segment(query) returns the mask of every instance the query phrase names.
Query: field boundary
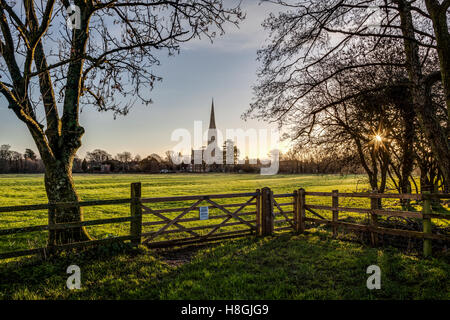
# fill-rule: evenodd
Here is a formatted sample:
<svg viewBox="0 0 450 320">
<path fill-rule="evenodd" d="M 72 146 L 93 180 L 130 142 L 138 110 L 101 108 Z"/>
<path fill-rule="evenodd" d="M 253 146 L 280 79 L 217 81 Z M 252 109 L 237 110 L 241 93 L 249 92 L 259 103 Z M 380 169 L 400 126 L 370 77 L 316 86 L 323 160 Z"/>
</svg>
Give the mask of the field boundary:
<svg viewBox="0 0 450 320">
<path fill-rule="evenodd" d="M 0 253 L 0 259 L 5 259 L 37 254 L 45 257 L 55 252 L 75 248 L 80 248 L 117 242 L 130 241 L 133 246 L 143 244 L 153 248 L 179 246 L 253 235 L 264 237 L 285 231 L 305 232 L 307 222 L 330 225 L 333 230 L 333 236 L 337 236 L 339 226 L 345 230 L 355 230 L 370 233 L 372 245 L 378 245 L 378 234 L 385 234 L 423 239 L 423 256 L 431 256 L 432 240 L 450 241 L 450 235 L 432 234 L 432 219 L 441 219 L 450 220 L 450 215 L 434 214 L 431 208 L 431 200 L 450 199 L 450 194 L 390 194 L 368 193 L 340 193 L 336 190 L 329 192 L 307 192 L 302 188 L 290 193 L 276 194 L 269 188 L 258 189 L 254 192 L 227 194 L 201 195 L 193 195 L 170 197 L 142 198 L 141 183 L 132 183 L 131 188 L 131 197 L 126 199 L 87 201 L 72 203 L 54 203 L 35 205 L 0 207 L 0 213 L 43 210 L 60 208 L 102 206 L 122 204 L 130 204 L 130 216 L 115 218 L 66 223 L 56 223 L 18 228 L 0 229 L 0 236 L 39 231 L 64 230 L 80 227 L 130 222 L 130 231 L 129 235 L 89 241 L 48 246 L 40 248 Z M 398 217 L 421 220 L 423 227 L 422 232 L 381 227 L 378 222 L 379 216 Z M 419 212 L 400 210 L 387 210 L 381 208 L 381 199 L 398 199 L 402 201 L 416 200 L 422 202 L 423 210 Z M 221 214 L 208 217 L 208 221 L 221 219 L 220 223 L 189 227 L 185 227 L 183 223 L 200 221 L 200 218 L 183 218 L 189 213 L 200 208 L 219 209 Z M 369 215 L 369 224 L 362 224 L 339 221 L 339 212 L 349 212 Z M 339 199 L 347 197 L 370 199 L 370 208 L 355 208 L 339 206 Z M 178 201 L 195 201 L 191 205 L 168 209 L 153 208 L 149 206 Z M 331 197 L 332 206 L 312 204 L 306 201 L 306 197 Z M 189 234 L 180 238 L 165 240 L 155 240 L 160 236 L 168 234 Z M 217 200 L 226 199 L 243 199 L 233 204 L 220 204 Z M 327 219 L 315 210 L 332 211 L 332 219 Z M 144 215 L 150 215 L 161 220 L 157 221 L 143 222 Z M 158 231 L 142 232 L 145 226 L 158 226 Z M 226 227 L 246 226 L 242 229 L 220 232 Z M 175 217 L 168 217 L 167 213 L 180 213 Z M 210 229 L 205 235 L 197 233 Z M 250 207 L 252 211 L 242 212 Z"/>
</svg>

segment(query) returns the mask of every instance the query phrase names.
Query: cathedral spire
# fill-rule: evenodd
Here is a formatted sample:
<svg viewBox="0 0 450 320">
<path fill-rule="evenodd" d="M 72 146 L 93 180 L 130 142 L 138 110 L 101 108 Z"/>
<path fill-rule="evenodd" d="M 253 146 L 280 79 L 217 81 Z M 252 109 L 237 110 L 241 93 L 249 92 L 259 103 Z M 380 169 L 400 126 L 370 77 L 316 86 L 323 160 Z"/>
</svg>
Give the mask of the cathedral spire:
<svg viewBox="0 0 450 320">
<path fill-rule="evenodd" d="M 214 101 L 212 98 L 211 113 L 210 118 L 210 122 L 209 129 L 216 129 L 215 119 L 214 108 Z"/>
</svg>

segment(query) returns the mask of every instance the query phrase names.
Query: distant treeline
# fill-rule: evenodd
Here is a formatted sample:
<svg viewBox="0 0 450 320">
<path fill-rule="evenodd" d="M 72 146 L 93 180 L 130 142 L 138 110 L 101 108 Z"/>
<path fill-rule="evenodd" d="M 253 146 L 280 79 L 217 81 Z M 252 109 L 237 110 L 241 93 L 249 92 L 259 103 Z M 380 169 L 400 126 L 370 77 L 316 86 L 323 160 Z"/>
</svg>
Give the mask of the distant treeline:
<svg viewBox="0 0 450 320">
<path fill-rule="evenodd" d="M 0 148 L 0 173 L 43 173 L 45 168 L 42 161 L 38 159 L 34 151 L 30 149 L 25 150 L 24 155 L 16 151 L 13 151 L 9 145 L 2 145 Z"/>
<path fill-rule="evenodd" d="M 174 164 L 172 160 L 172 151 L 166 151 L 163 157 L 155 153 L 143 158 L 139 155 L 132 156 L 131 152 L 123 152 L 113 156 L 105 150 L 97 149 L 87 153 L 85 158 L 75 157 L 73 167 L 73 173 L 134 173 L 187 172 L 215 172 L 238 173 L 258 173 L 262 165 L 260 160 L 251 161 L 247 158 L 241 161 L 236 161 L 232 164 L 196 165 L 189 163 Z M 303 173 L 322 174 L 335 173 L 339 174 L 362 173 L 363 171 L 356 157 L 346 156 L 340 159 L 329 155 L 316 153 L 313 155 L 300 157 L 296 154 L 289 152 L 280 156 L 279 173 Z M 42 161 L 31 148 L 22 153 L 12 150 L 10 145 L 1 145 L 0 150 L 0 173 L 44 173 L 45 169 Z"/>
</svg>

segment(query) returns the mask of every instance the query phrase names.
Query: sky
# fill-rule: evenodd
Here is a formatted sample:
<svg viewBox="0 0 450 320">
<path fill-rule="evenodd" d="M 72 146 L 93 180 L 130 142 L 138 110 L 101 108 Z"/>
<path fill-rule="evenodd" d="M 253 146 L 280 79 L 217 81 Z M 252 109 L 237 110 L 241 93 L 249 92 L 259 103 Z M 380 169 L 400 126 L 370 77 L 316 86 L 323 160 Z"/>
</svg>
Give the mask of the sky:
<svg viewBox="0 0 450 320">
<path fill-rule="evenodd" d="M 208 128 L 211 99 L 214 99 L 217 128 L 225 133 L 225 129 L 266 129 L 276 126 L 254 120 L 245 122 L 241 118 L 252 100 L 252 86 L 256 83 L 259 64 L 256 60 L 257 50 L 262 47 L 267 37 L 267 32 L 261 27 L 261 23 L 270 12 L 277 11 L 277 7 L 269 3 L 259 4 L 259 0 L 244 0 L 242 7 L 248 16 L 237 28 L 231 25 L 226 27 L 226 34 L 216 39 L 212 45 L 209 40 L 195 40 L 182 46 L 180 55 L 170 57 L 163 57 L 156 73 L 164 79 L 157 83 L 151 94 L 153 104 L 146 106 L 137 102 L 127 116 L 119 116 L 115 120 L 112 113 L 100 113 L 90 107 L 83 108 L 80 118 L 80 124 L 85 128 L 86 132 L 82 139 L 83 145 L 78 152 L 78 157 L 84 157 L 86 152 L 101 148 L 114 156 L 119 152 L 128 151 L 134 155 L 138 154 L 142 157 L 155 153 L 163 155 L 165 151 L 172 150 L 178 141 L 171 141 L 172 131 L 182 128 L 194 132 L 194 121 L 203 121 L 204 131 Z M 24 124 L 17 119 L 12 111 L 8 109 L 5 99 L 0 97 L 0 144 L 11 144 L 11 149 L 23 153 L 26 147 L 37 151 L 34 142 Z M 254 158 L 259 157 L 264 158 L 274 145 L 263 147 L 242 147 L 241 153 Z"/>
</svg>

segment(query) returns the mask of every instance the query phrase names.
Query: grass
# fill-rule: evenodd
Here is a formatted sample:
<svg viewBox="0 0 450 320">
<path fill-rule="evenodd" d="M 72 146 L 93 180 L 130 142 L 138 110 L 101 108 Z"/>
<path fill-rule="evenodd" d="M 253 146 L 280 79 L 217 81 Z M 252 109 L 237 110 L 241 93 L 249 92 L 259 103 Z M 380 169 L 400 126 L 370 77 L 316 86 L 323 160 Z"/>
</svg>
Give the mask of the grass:
<svg viewBox="0 0 450 320">
<path fill-rule="evenodd" d="M 331 240 L 327 231 L 318 228 L 314 234 L 298 235 L 287 233 L 263 239 L 251 237 L 242 240 L 226 241 L 190 252 L 170 253 L 141 248 L 132 252 L 119 247 L 100 248 L 81 253 L 68 253 L 49 261 L 37 261 L 27 258 L 0 262 L 0 298 L 7 299 L 450 299 L 450 258 L 446 255 L 428 260 L 405 254 L 394 248 L 370 248 L 357 243 L 339 240 Z M 75 175 L 75 183 L 82 200 L 115 199 L 129 197 L 131 183 L 139 181 L 143 184 L 143 197 L 150 197 L 247 192 L 268 186 L 276 193 L 286 193 L 302 187 L 309 191 L 330 191 L 336 189 L 342 192 L 367 192 L 368 185 L 364 176 L 314 175 L 283 175 L 275 176 L 214 174 L 202 175 L 168 175 Z M 0 206 L 46 203 L 42 175 L 0 175 Z M 0 237 L 0 252 L 45 246 L 46 232 Z M 0 214 L 0 228 L 47 224 L 47 215 L 45 211 Z M 85 211 L 85 220 L 129 216 L 129 206 L 88 207 Z M 97 238 L 129 234 L 129 224 L 120 224 L 89 227 L 89 232 Z M 80 265 L 82 272 L 82 290 L 70 291 L 65 288 L 66 268 L 71 264 Z M 366 268 L 373 264 L 380 265 L 382 272 L 382 290 L 371 291 L 366 288 Z M 341 206 L 369 207 L 369 199 L 350 198 L 341 200 Z M 311 197 L 307 202 L 331 205 L 331 198 Z M 190 206 L 191 202 L 161 204 L 157 208 Z M 365 220 L 365 216 L 353 214 L 341 216 Z M 384 204 L 396 208 L 399 204 L 391 201 Z M 232 199 L 220 203 L 237 202 Z M 212 209 L 211 215 L 220 214 Z M 320 212 L 327 216 L 331 213 Z"/>
<path fill-rule="evenodd" d="M 74 175 L 77 190 L 82 200 L 117 199 L 130 197 L 130 183 L 135 182 L 142 182 L 142 194 L 144 198 L 153 197 L 252 192 L 267 186 L 277 193 L 286 193 L 291 192 L 302 187 L 310 191 L 329 191 L 334 188 L 338 188 L 343 191 L 362 191 L 367 185 L 364 181 L 364 176 L 314 175 L 279 175 L 275 176 L 215 174 L 121 175 L 81 175 Z M 0 206 L 11 206 L 29 204 L 38 204 L 47 202 L 42 175 L 0 175 Z M 20 250 L 45 246 L 48 232 L 34 232 L 0 237 L 0 252 Z M 21 212 L 5 213 L 0 214 L 0 228 L 13 228 L 47 224 L 48 218 L 46 210 Z M 103 219 L 126 216 L 130 214 L 129 205 L 84 207 L 85 220 Z M 121 223 L 87 227 L 88 231 L 96 238 L 105 238 L 111 236 L 129 235 L 129 223 Z M 190 206 L 194 201 L 162 203 L 151 208 L 162 209 Z M 246 202 L 248 198 L 240 199 L 226 199 L 218 202 L 224 204 Z M 144 232 L 156 231 L 159 226 L 145 228 Z M 209 215 L 223 214 L 219 209 L 213 209 Z M 211 220 L 200 224 L 218 224 L 219 220 Z M 186 218 L 197 216 L 197 212 L 193 211 L 186 216 Z M 149 216 L 144 216 L 144 222 L 156 220 Z M 180 213 L 168 213 L 167 217 L 173 218 Z M 164 241 L 172 235 L 165 235 L 159 238 Z M 196 221 L 185 226 L 199 226 Z M 318 201 L 326 201 L 330 199 L 314 199 Z M 234 228 L 230 227 L 222 230 L 228 231 Z M 255 217 L 249 216 L 246 220 L 251 220 Z M 368 199 L 364 205 L 369 205 Z M 362 199 L 355 199 L 357 203 Z"/>
<path fill-rule="evenodd" d="M 332 240 L 325 234 L 319 232 L 313 235 L 297 235 L 289 234 L 261 239 L 251 238 L 223 242 L 217 245 L 205 247 L 195 251 L 186 263 L 180 265 L 167 258 L 166 253 L 159 253 L 142 248 L 137 252 L 112 255 L 88 252 L 81 255 L 68 255 L 59 259 L 18 268 L 13 266 L 0 266 L 0 298 L 7 299 L 192 299 L 381 299 L 450 299 L 450 261 L 443 259 L 422 260 L 415 257 L 405 255 L 394 249 L 383 249 L 369 248 L 355 243 Z M 70 291 L 64 287 L 68 275 L 64 272 L 69 264 L 81 266 L 81 290 Z M 366 286 L 366 268 L 374 263 L 382 269 L 380 290 L 368 290 Z"/>
<path fill-rule="evenodd" d="M 130 197 L 130 183 L 141 181 L 143 198 L 171 196 L 251 192 L 268 186 L 276 193 L 290 193 L 302 187 L 309 191 L 330 191 L 336 189 L 342 192 L 363 192 L 368 190 L 367 178 L 362 175 L 284 175 L 268 176 L 240 174 L 199 174 L 133 175 L 74 175 L 76 187 L 82 200 L 117 199 Z M 8 206 L 45 203 L 47 202 L 42 175 L 0 175 L 0 206 Z M 0 252 L 23 250 L 46 246 L 47 232 L 26 233 L 0 237 Z M 46 210 L 24 212 L 4 213 L 0 214 L 0 228 L 13 228 L 47 224 L 48 218 Z M 100 206 L 83 208 L 85 220 L 105 219 L 130 215 L 129 205 L 116 205 L 114 206 Z M 129 235 L 130 223 L 121 223 L 87 227 L 90 234 L 98 239 L 114 236 Z M 340 198 L 340 206 L 366 208 L 370 208 L 370 200 L 362 198 Z M 149 206 L 153 209 L 161 209 L 189 207 L 194 201 L 160 203 Z M 368 215 L 340 212 L 340 219 L 348 219 L 362 223 L 367 223 Z M 307 203 L 312 204 L 331 205 L 331 197 L 307 197 Z M 187 227 L 217 224 L 220 220 L 196 221 L 184 224 Z M 240 203 L 247 202 L 248 198 L 218 200 L 222 204 Z M 399 209 L 398 200 L 384 199 L 382 205 Z M 144 227 L 143 232 L 155 232 L 161 225 Z M 160 235 L 157 240 L 165 240 L 173 238 L 174 234 Z M 143 222 L 161 220 L 145 214 Z M 332 212 L 317 210 L 323 217 L 330 218 Z M 198 212 L 194 210 L 184 217 L 186 218 L 198 217 Z M 218 209 L 211 209 L 210 216 L 224 214 Z M 241 227 L 232 226 L 220 229 L 224 232 L 234 230 Z M 164 214 L 170 218 L 176 217 L 180 212 Z M 448 222 L 435 220 L 434 223 L 449 226 Z M 241 212 L 254 212 L 255 208 L 248 207 Z M 253 215 L 244 217 L 248 222 L 256 219 Z M 279 199 L 281 203 L 291 202 L 292 198 Z M 293 211 L 292 206 L 285 206 L 286 211 Z M 415 210 L 421 210 L 420 205 L 415 205 Z M 280 223 L 279 227 L 288 226 Z M 199 233 L 207 233 L 206 229 Z M 172 226 L 169 230 L 177 228 Z"/>
</svg>

